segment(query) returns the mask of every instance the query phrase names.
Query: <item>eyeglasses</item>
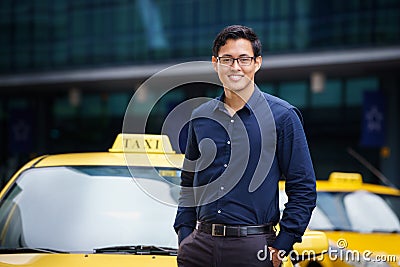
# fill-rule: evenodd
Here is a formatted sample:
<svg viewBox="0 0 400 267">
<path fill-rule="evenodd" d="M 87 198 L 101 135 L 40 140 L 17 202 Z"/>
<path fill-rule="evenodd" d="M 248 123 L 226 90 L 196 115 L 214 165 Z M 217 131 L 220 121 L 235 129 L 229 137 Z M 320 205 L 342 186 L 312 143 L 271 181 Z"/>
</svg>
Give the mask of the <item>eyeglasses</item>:
<svg viewBox="0 0 400 267">
<path fill-rule="evenodd" d="M 251 61 L 257 57 L 241 57 L 237 58 L 229 57 L 217 57 L 218 61 L 222 64 L 231 66 L 232 65 L 233 65 L 236 60 L 240 66 L 248 66 L 253 62 Z"/>
</svg>

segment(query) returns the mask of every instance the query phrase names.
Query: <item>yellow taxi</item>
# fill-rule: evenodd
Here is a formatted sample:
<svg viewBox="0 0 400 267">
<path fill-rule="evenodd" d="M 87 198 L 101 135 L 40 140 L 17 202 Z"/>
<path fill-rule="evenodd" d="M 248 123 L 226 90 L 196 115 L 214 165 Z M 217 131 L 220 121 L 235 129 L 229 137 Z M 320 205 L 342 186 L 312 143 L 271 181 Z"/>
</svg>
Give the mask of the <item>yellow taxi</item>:
<svg viewBox="0 0 400 267">
<path fill-rule="evenodd" d="M 174 152 L 167 136 L 154 135 L 119 134 L 109 152 L 74 153 L 42 156 L 32 160 L 22 167 L 10 180 L 0 193 L 0 266 L 98 266 L 176 266 L 177 236 L 172 227 L 175 218 L 181 167 L 185 156 Z M 317 231 L 308 231 L 301 244 L 296 244 L 297 252 L 314 249 L 320 252 L 327 249 L 328 245 L 325 234 Z M 292 266 L 291 261 L 285 261 L 284 266 Z"/>
<path fill-rule="evenodd" d="M 299 265 L 310 267 L 339 267 L 346 266 L 379 267 L 400 266 L 400 190 L 387 186 L 364 183 L 360 174 L 352 173 L 332 172 L 328 180 L 317 180 L 317 206 L 313 212 L 308 229 L 322 231 L 327 235 L 329 242 L 329 251 L 321 257 L 310 257 L 311 261 L 304 261 Z M 284 184 L 281 184 L 281 209 L 286 200 L 284 192 Z"/>
</svg>

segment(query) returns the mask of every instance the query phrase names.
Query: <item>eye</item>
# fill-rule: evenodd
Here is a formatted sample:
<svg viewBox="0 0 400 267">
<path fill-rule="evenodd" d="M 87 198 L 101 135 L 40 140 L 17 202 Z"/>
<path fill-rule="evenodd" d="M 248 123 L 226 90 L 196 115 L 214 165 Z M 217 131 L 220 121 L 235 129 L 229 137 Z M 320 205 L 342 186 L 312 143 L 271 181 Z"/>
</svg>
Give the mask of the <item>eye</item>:
<svg viewBox="0 0 400 267">
<path fill-rule="evenodd" d="M 248 57 L 245 58 L 244 56 L 243 58 L 239 58 L 240 63 L 243 64 L 249 64 L 252 60 L 252 58 Z"/>
<path fill-rule="evenodd" d="M 223 64 L 231 64 L 232 62 L 232 58 L 226 57 L 222 57 L 221 59 L 220 57 L 220 62 Z"/>
</svg>

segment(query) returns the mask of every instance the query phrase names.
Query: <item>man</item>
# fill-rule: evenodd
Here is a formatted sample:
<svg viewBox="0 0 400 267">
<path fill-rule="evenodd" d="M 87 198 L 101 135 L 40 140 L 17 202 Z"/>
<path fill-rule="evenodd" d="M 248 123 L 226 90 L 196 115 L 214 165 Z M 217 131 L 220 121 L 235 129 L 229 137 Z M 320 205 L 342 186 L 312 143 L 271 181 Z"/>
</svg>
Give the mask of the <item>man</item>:
<svg viewBox="0 0 400 267">
<path fill-rule="evenodd" d="M 316 201 L 315 176 L 300 114 L 297 109 L 281 99 L 262 92 L 255 86 L 254 77 L 262 62 L 260 41 L 251 28 L 238 25 L 225 27 L 217 36 L 214 42 L 212 62 L 224 89 L 222 96 L 208 102 L 195 109 L 189 123 L 188 138 L 185 156 L 185 161 L 181 177 L 181 193 L 174 227 L 178 234 L 179 243 L 178 266 L 279 266 L 283 255 L 289 252 L 295 242 L 299 242 L 307 226 Z M 288 200 L 280 220 L 278 189 L 278 180 L 283 177 L 286 181 L 285 189 L 288 196 Z M 279 222 L 280 228 L 279 235 L 275 233 L 274 226 Z"/>
</svg>

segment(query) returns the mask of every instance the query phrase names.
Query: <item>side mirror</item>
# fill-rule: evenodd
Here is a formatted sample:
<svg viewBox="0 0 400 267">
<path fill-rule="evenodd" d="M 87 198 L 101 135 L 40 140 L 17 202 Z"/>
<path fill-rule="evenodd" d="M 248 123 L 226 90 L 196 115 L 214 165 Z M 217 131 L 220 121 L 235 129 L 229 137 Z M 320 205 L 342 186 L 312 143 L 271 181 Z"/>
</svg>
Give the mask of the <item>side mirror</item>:
<svg viewBox="0 0 400 267">
<path fill-rule="evenodd" d="M 322 255 L 328 252 L 329 246 L 329 242 L 328 238 L 324 232 L 318 231 L 306 230 L 302 238 L 302 243 L 294 243 L 293 249 L 290 254 L 285 257 L 282 262 L 281 267 L 293 267 L 297 263 L 306 260 L 322 260 Z M 279 223 L 275 226 L 278 231 L 280 230 Z"/>
<path fill-rule="evenodd" d="M 318 231 L 309 231 L 307 230 L 303 236 L 301 243 L 296 243 L 294 246 L 294 251 L 293 255 L 290 255 L 292 262 L 296 263 L 297 262 L 309 259 L 311 260 L 314 259 L 314 260 L 319 256 L 323 255 L 323 254 L 328 252 L 329 245 L 327 236 L 324 232 Z"/>
</svg>

